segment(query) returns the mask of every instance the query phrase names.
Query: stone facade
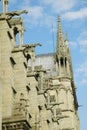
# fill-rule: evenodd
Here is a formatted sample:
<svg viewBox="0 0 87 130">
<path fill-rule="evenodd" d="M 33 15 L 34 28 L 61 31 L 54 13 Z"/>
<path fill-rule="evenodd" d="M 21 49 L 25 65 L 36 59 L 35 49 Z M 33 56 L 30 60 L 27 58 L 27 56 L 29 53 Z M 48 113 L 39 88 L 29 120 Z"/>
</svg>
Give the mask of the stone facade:
<svg viewBox="0 0 87 130">
<path fill-rule="evenodd" d="M 76 89 L 73 76 L 72 64 L 69 47 L 68 46 L 68 40 L 67 38 L 64 40 L 62 32 L 60 17 L 58 17 L 58 30 L 57 35 L 56 52 L 52 54 L 35 55 L 35 47 L 42 45 L 40 44 L 23 44 L 23 39 L 24 27 L 23 22 L 21 17 L 13 18 L 13 16 L 18 15 L 22 13 L 26 13 L 28 11 L 23 11 L 7 12 L 8 0 L 3 0 L 3 12 L 0 16 L 0 73 L 1 85 L 0 90 L 2 87 L 2 112 L 0 111 L 2 115 L 2 119 L 0 120 L 2 125 L 2 130 L 58 130 L 79 130 L 79 120 L 77 111 L 78 109 L 78 104 L 76 94 Z M 17 45 L 16 37 L 17 33 L 19 36 L 19 44 Z"/>
</svg>

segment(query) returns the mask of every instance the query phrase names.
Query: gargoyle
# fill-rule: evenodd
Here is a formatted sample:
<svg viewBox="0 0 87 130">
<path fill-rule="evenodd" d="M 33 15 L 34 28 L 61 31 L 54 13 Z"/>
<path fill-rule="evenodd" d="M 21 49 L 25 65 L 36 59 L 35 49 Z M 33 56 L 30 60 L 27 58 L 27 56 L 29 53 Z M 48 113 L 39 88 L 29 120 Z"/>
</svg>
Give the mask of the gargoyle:
<svg viewBox="0 0 87 130">
<path fill-rule="evenodd" d="M 26 14 L 29 13 L 25 10 L 21 10 L 23 11 L 15 11 L 6 13 L 8 19 L 10 19 L 15 16 L 18 16 L 24 13 Z"/>
</svg>

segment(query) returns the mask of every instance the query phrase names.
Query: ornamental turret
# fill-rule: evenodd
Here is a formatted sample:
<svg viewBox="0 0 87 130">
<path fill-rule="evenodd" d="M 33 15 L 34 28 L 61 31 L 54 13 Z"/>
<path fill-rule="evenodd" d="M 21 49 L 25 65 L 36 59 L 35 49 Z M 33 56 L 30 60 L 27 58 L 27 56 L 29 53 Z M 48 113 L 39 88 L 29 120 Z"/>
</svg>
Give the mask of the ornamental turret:
<svg viewBox="0 0 87 130">
<path fill-rule="evenodd" d="M 68 35 L 64 41 L 64 38 L 61 25 L 60 16 L 58 16 L 58 28 L 57 35 L 56 50 L 56 68 L 59 73 L 59 76 L 64 76 L 69 75 L 70 76 L 71 75 L 70 64 L 71 64 L 70 61 L 71 61 L 69 48 L 68 45 Z"/>
</svg>

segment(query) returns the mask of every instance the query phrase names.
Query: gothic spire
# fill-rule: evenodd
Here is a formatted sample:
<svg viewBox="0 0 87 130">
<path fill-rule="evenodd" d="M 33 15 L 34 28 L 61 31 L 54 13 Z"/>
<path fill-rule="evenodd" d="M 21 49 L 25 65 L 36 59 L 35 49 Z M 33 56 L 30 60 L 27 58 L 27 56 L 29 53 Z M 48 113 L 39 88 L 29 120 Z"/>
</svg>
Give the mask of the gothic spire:
<svg viewBox="0 0 87 130">
<path fill-rule="evenodd" d="M 57 37 L 56 50 L 57 54 L 59 54 L 63 52 L 64 48 L 64 40 L 62 30 L 60 18 L 60 16 L 58 16 L 58 24 Z"/>
<path fill-rule="evenodd" d="M 69 61 L 69 59 L 68 54 L 69 56 L 68 51 L 68 38 L 66 34 L 66 39 L 64 42 L 63 32 L 62 34 L 62 29 L 61 25 L 60 16 L 58 16 L 58 27 L 57 36 L 56 51 L 56 59 L 57 63 L 56 61 L 57 65 L 56 67 L 59 72 L 59 75 L 61 75 L 65 76 L 70 74 Z"/>
</svg>

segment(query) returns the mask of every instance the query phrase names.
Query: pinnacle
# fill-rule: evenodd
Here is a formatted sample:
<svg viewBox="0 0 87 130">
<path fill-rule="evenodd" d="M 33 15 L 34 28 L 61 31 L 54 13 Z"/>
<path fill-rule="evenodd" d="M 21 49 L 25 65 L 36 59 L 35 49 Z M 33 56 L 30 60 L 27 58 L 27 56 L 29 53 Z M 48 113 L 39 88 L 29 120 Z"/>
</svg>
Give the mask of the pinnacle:
<svg viewBox="0 0 87 130">
<path fill-rule="evenodd" d="M 62 30 L 61 23 L 60 16 L 58 16 L 58 27 L 57 36 L 57 40 L 56 47 L 57 53 L 61 52 L 64 46 L 64 40 Z"/>
</svg>

